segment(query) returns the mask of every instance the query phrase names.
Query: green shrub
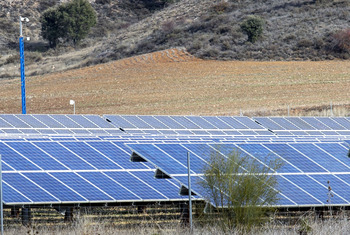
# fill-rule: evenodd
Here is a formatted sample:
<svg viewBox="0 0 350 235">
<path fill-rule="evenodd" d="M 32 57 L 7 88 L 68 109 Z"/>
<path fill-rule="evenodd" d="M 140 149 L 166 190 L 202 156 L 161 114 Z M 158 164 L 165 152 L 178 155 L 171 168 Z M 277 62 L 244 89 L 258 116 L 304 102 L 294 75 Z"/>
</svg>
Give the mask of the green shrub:
<svg viewBox="0 0 350 235">
<path fill-rule="evenodd" d="M 255 42 L 262 36 L 263 32 L 264 20 L 261 18 L 257 16 L 248 16 L 243 22 L 241 25 L 241 28 L 243 32 L 247 34 L 248 38 L 248 41 L 253 43 Z"/>
<path fill-rule="evenodd" d="M 214 205 L 218 213 L 218 218 L 212 219 L 218 222 L 220 226 L 226 233 L 234 228 L 249 230 L 255 226 L 262 224 L 266 218 L 266 214 L 278 200 L 277 182 L 277 178 L 273 175 L 268 173 L 274 172 L 282 166 L 279 160 L 265 161 L 267 165 L 263 165 L 256 160 L 240 151 L 232 149 L 232 152 L 224 156 L 219 152 L 227 152 L 224 146 L 214 146 L 217 151 L 213 151 L 210 155 L 207 166 L 204 170 L 204 181 L 200 183 L 204 189 L 202 193 L 206 199 Z"/>
<path fill-rule="evenodd" d="M 43 38 L 49 41 L 50 47 L 56 47 L 58 42 L 61 40 L 70 41 L 75 45 L 79 43 L 83 38 L 85 38 L 90 31 L 90 28 L 96 24 L 97 20 L 96 13 L 90 4 L 87 0 L 74 0 L 72 1 L 61 5 L 56 8 L 51 8 L 44 12 L 41 17 L 40 21 L 42 25 L 42 34 Z"/>
</svg>

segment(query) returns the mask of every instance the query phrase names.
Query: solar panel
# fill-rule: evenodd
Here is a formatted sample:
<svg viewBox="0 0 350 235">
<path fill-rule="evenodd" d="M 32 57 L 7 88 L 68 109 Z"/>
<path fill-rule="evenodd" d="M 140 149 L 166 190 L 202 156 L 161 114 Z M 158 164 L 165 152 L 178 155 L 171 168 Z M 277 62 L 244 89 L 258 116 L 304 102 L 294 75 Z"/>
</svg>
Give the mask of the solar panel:
<svg viewBox="0 0 350 235">
<path fill-rule="evenodd" d="M 83 115 L 83 116 L 95 125 L 100 128 L 115 128 L 115 126 L 114 126 L 108 122 L 104 119 L 97 115 Z"/>
<path fill-rule="evenodd" d="M 18 118 L 14 115 L 10 114 L 0 114 L 0 118 L 1 118 L 6 122 L 10 124 L 12 126 L 18 128 L 30 128 L 30 126 L 26 123 Z"/>
<path fill-rule="evenodd" d="M 314 130 L 316 129 L 298 117 L 285 117 L 285 119 L 292 123 L 292 124 L 296 126 L 302 130 Z"/>
<path fill-rule="evenodd" d="M 318 120 L 314 117 L 300 117 L 302 120 L 309 124 L 317 130 L 330 130 L 330 128 Z"/>
<path fill-rule="evenodd" d="M 299 128 L 290 122 L 286 119 L 282 117 L 270 117 L 270 119 L 286 130 L 300 130 L 300 128 Z"/>
<path fill-rule="evenodd" d="M 348 119 L 341 117 L 331 117 L 331 119 L 335 121 L 337 123 L 338 123 L 345 128 L 345 129 L 350 130 L 350 121 L 348 121 Z"/>
<path fill-rule="evenodd" d="M 317 120 L 321 122 L 328 127 L 333 130 L 345 130 L 345 127 L 342 126 L 335 121 L 328 117 L 315 117 Z"/>
<path fill-rule="evenodd" d="M 60 123 L 48 115 L 40 114 L 33 114 L 32 116 L 50 128 L 63 128 L 66 126 L 64 126 Z"/>
<path fill-rule="evenodd" d="M 263 126 L 268 129 L 273 130 L 284 130 L 284 128 L 280 126 L 280 125 L 276 123 L 272 120 L 267 117 L 255 117 L 253 118 Z"/>
<path fill-rule="evenodd" d="M 203 129 L 217 129 L 217 127 L 213 125 L 201 117 L 199 116 L 186 116 L 184 117 L 188 119 L 192 122 L 199 127 Z"/>
<path fill-rule="evenodd" d="M 39 120 L 35 118 L 31 115 L 18 114 L 14 116 L 16 117 L 30 126 L 30 127 L 35 128 L 48 128 L 48 126 L 47 126 L 43 123 L 39 121 Z"/>
<path fill-rule="evenodd" d="M 185 117 L 183 116 L 171 116 L 172 119 L 187 129 L 201 129 L 200 127 Z"/>
<path fill-rule="evenodd" d="M 169 128 L 174 129 L 184 129 L 186 128 L 174 120 L 169 116 L 154 116 L 155 118 L 163 123 L 169 127 Z"/>
<path fill-rule="evenodd" d="M 156 117 L 150 116 L 136 116 L 140 119 L 146 123 L 150 126 L 155 129 L 169 129 L 169 127 L 165 124 L 155 118 Z"/>
<path fill-rule="evenodd" d="M 122 128 L 126 129 L 129 128 L 136 129 L 137 127 L 123 118 L 123 117 L 116 115 L 104 115 L 104 117 L 106 120 L 111 122 L 111 124 L 118 128 Z"/>
</svg>

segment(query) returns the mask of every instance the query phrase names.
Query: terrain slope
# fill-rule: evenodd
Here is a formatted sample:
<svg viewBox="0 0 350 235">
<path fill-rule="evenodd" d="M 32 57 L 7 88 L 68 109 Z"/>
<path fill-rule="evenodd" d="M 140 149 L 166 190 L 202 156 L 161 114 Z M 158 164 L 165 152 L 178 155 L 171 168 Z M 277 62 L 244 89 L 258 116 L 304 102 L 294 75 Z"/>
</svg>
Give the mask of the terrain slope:
<svg viewBox="0 0 350 235">
<path fill-rule="evenodd" d="M 28 77 L 26 81 L 27 103 L 27 112 L 32 114 L 37 113 L 72 113 L 74 108 L 68 104 L 70 99 L 76 100 L 76 114 L 121 114 L 212 115 L 239 115 L 241 110 L 244 114 L 257 114 L 267 111 L 287 110 L 288 104 L 292 108 L 307 108 L 328 106 L 332 101 L 334 105 L 347 107 L 349 103 L 350 73 L 350 61 L 292 62 L 217 61 L 209 60 L 202 60 L 192 56 L 183 48 L 175 48 L 98 65 L 40 76 Z M 20 78 L 0 81 L 0 113 L 21 113 L 21 95 Z"/>
</svg>

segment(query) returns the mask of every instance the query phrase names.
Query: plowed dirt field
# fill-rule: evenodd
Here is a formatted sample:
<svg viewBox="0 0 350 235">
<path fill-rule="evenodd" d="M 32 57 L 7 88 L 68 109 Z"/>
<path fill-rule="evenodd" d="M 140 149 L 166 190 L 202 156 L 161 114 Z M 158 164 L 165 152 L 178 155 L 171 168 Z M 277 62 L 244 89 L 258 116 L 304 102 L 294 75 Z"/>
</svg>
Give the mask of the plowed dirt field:
<svg viewBox="0 0 350 235">
<path fill-rule="evenodd" d="M 73 108 L 69 104 L 70 99 L 76 100 L 76 114 L 146 114 L 238 115 L 241 109 L 243 113 L 258 113 L 267 110 L 286 110 L 288 105 L 295 108 L 309 108 L 328 105 L 331 101 L 336 105 L 348 106 L 350 102 L 350 61 L 296 62 L 211 61 L 205 61 L 197 59 L 190 55 L 183 49 L 167 50 L 90 67 L 42 76 L 26 77 L 27 113 L 73 113 Z M 0 81 L 0 113 L 21 113 L 21 85 L 20 78 Z"/>
</svg>

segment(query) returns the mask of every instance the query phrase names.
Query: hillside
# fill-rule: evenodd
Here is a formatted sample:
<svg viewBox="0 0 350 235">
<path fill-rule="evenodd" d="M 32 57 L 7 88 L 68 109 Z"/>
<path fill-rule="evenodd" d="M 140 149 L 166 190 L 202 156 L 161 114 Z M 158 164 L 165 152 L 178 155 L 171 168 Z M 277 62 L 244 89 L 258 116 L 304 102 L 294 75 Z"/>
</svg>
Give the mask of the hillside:
<svg viewBox="0 0 350 235">
<path fill-rule="evenodd" d="M 191 56 L 184 48 L 177 48 L 133 57 L 98 65 L 40 76 L 29 77 L 26 82 L 27 108 L 27 113 L 72 113 L 74 108 L 68 104 L 70 99 L 76 100 L 76 114 L 121 114 L 206 115 L 239 115 L 241 110 L 246 115 L 287 115 L 287 107 L 290 106 L 291 115 L 323 115 L 327 113 L 317 112 L 328 108 L 331 101 L 335 110 L 335 115 L 349 115 L 349 83 L 350 61 L 283 62 L 225 61 L 201 60 Z M 20 79 L 0 80 L 0 113 L 21 113 L 21 102 Z M 303 111 L 316 110 L 312 113 Z"/>
<path fill-rule="evenodd" d="M 27 76 L 67 70 L 110 61 L 174 47 L 184 47 L 192 54 L 201 59 L 282 61 L 287 60 L 314 60 L 347 59 L 349 55 L 348 51 L 336 48 L 335 34 L 340 30 L 349 29 L 349 18 L 350 2 L 346 0 L 272 0 L 263 1 L 249 0 L 232 1 L 210 0 L 179 0 L 169 4 L 157 4 L 161 0 L 121 0 L 117 1 L 103 0 L 91 0 L 92 5 L 98 14 L 98 23 L 81 45 L 75 48 L 68 44 L 64 44 L 55 49 L 49 49 L 46 42 L 40 37 L 40 26 L 39 19 L 42 12 L 49 7 L 59 4 L 62 0 L 5 0 L 0 2 L 0 78 L 13 78 L 19 76 L 18 36 L 19 26 L 18 19 L 19 15 L 29 17 L 31 21 L 24 26 L 24 34 L 31 37 L 31 41 L 25 42 L 26 54 L 26 72 Z M 263 18 L 265 22 L 263 37 L 254 44 L 247 42 L 247 37 L 240 29 L 240 24 L 249 15 L 254 15 Z"/>
</svg>

